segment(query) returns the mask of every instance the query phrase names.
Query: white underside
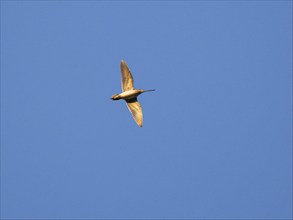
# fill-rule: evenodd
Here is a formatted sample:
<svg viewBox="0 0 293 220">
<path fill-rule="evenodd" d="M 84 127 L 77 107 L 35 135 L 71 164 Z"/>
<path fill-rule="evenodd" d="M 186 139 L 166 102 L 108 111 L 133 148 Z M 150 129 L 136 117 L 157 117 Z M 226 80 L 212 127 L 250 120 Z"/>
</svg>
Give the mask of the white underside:
<svg viewBox="0 0 293 220">
<path fill-rule="evenodd" d="M 135 90 L 130 90 L 123 92 L 118 95 L 123 99 L 128 99 L 133 98 L 137 96 L 137 91 Z"/>
</svg>

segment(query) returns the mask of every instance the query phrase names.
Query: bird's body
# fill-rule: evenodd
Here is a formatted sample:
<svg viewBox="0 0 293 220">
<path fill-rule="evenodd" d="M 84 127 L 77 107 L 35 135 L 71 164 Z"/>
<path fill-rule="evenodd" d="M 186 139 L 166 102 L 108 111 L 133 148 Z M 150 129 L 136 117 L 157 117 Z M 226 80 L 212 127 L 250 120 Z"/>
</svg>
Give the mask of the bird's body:
<svg viewBox="0 0 293 220">
<path fill-rule="evenodd" d="M 127 65 L 124 60 L 121 61 L 122 87 L 122 93 L 113 95 L 111 98 L 114 100 L 124 99 L 126 101 L 128 108 L 130 111 L 134 119 L 139 126 L 142 127 L 143 122 L 143 118 L 142 109 L 139 102 L 137 100 L 137 96 L 144 92 L 155 91 L 153 90 L 148 90 L 134 89 L 133 82 L 133 78 L 131 73 Z"/>
<path fill-rule="evenodd" d="M 134 98 L 141 94 L 141 93 L 151 91 L 155 91 L 153 90 L 143 90 L 137 89 L 139 90 L 130 90 L 123 92 L 119 94 L 113 95 L 112 98 L 114 100 L 125 99 L 125 100 Z"/>
</svg>

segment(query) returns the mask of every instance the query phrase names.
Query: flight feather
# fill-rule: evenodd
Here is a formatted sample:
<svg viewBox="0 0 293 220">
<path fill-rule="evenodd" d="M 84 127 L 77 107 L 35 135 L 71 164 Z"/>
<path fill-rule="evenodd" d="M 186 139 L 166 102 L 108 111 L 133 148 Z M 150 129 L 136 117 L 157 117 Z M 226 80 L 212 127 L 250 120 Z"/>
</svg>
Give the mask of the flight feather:
<svg viewBox="0 0 293 220">
<path fill-rule="evenodd" d="M 120 68 L 121 67 L 122 82 L 121 80 L 122 87 L 122 91 L 125 92 L 123 91 L 133 90 L 134 88 L 133 84 L 134 82 L 132 75 L 127 65 L 123 59 L 121 62 Z"/>
<path fill-rule="evenodd" d="M 125 100 L 127 104 L 128 108 L 132 115 L 136 123 L 141 127 L 142 127 L 143 122 L 143 118 L 142 109 L 140 104 L 137 99 L 138 98 L 135 98 L 131 99 Z"/>
</svg>

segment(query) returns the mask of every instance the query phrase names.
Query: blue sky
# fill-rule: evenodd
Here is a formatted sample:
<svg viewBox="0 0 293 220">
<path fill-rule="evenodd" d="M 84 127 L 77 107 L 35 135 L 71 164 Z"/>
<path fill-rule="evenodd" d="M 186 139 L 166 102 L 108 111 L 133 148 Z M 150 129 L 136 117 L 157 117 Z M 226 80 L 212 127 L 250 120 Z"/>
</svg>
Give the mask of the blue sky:
<svg viewBox="0 0 293 220">
<path fill-rule="evenodd" d="M 1 218 L 69 218 L 191 218 L 195 219 L 214 218 L 264 218 L 287 219 L 292 218 L 292 1 L 284 1 L 122 1 L 1 1 Z M 144 112 L 144 125 L 141 129 L 135 124 L 124 102 L 110 100 L 111 95 L 120 92 L 120 62 L 122 58 L 126 61 L 134 76 L 136 88 L 157 90 L 138 97 Z"/>
</svg>

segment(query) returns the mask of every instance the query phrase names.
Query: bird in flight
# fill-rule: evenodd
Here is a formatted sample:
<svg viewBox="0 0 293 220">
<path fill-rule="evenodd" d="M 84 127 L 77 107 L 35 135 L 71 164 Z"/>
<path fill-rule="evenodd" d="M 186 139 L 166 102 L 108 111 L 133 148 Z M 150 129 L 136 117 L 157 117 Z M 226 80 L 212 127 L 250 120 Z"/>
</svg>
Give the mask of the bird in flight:
<svg viewBox="0 0 293 220">
<path fill-rule="evenodd" d="M 122 93 L 118 94 L 114 94 L 111 98 L 113 100 L 125 99 L 127 106 L 133 117 L 133 118 L 137 124 L 141 127 L 142 127 L 143 122 L 143 118 L 142 109 L 140 104 L 137 99 L 137 96 L 145 92 L 154 91 L 156 91 L 154 89 L 150 90 L 134 89 L 134 81 L 131 73 L 125 61 L 123 60 L 122 60 L 120 65 L 121 69 L 122 81 L 121 79 L 122 89 Z"/>
</svg>

